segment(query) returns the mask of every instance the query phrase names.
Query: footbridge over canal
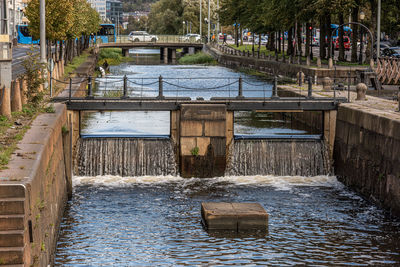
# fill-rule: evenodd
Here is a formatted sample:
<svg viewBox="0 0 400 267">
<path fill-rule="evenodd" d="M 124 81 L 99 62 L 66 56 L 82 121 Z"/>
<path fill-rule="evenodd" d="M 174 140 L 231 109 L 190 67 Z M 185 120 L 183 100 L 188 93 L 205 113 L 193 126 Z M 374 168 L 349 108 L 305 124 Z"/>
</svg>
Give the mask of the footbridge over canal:
<svg viewBox="0 0 400 267">
<path fill-rule="evenodd" d="M 322 113 L 323 119 L 323 132 L 321 136 L 327 145 L 332 158 L 335 136 L 337 108 L 340 103 L 347 102 L 347 98 L 325 97 L 313 97 L 311 83 L 308 90 L 308 96 L 290 97 L 280 97 L 276 78 L 271 89 L 249 90 L 254 91 L 249 97 L 242 77 L 229 83 L 235 86 L 237 90 L 224 91 L 221 87 L 209 88 L 215 96 L 222 90 L 227 96 L 212 97 L 208 98 L 184 96 L 184 92 L 201 91 L 205 88 L 191 88 L 182 83 L 176 84 L 169 80 L 162 77 L 142 79 L 142 85 L 156 85 L 157 89 L 144 93 L 142 88 L 138 86 L 140 82 L 129 79 L 125 76 L 122 80 L 113 80 L 112 95 L 101 90 L 93 90 L 91 78 L 78 78 L 82 81 L 88 79 L 87 91 L 81 92 L 82 97 L 73 97 L 72 82 L 70 88 L 69 96 L 53 98 L 53 101 L 65 103 L 71 115 L 79 120 L 79 130 L 75 129 L 76 134 L 80 134 L 81 113 L 87 111 L 170 111 L 170 137 L 175 147 L 175 154 L 180 166 L 181 176 L 186 177 L 191 177 L 190 169 L 195 160 L 203 157 L 205 161 L 211 161 L 216 169 L 212 175 L 219 176 L 224 174 L 230 145 L 235 141 L 234 130 L 234 112 L 241 111 L 249 111 L 295 113 L 310 111 L 318 111 Z M 170 89 L 173 84 L 176 89 Z M 164 88 L 165 84 L 170 87 Z M 197 153 L 193 152 L 196 147 Z M 116 85 L 117 81 L 121 85 Z"/>
<path fill-rule="evenodd" d="M 126 37 L 122 38 L 116 42 L 100 44 L 99 47 L 102 48 L 121 48 L 124 56 L 129 56 L 129 50 L 135 48 L 147 48 L 160 49 L 160 59 L 164 61 L 165 64 L 171 63 L 174 64 L 176 63 L 176 59 L 177 49 L 182 49 L 184 54 L 193 54 L 200 50 L 203 48 L 203 44 L 199 42 L 184 41 L 180 38 L 168 37 L 163 38 L 158 42 L 148 42 L 136 41 L 138 42 L 131 41 Z"/>
</svg>

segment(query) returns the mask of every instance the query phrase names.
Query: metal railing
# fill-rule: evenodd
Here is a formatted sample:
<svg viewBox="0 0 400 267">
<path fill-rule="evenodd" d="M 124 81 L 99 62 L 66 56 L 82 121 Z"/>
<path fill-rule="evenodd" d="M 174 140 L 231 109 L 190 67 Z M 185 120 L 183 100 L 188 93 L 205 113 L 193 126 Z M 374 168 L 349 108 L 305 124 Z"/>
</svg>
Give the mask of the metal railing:
<svg viewBox="0 0 400 267">
<path fill-rule="evenodd" d="M 218 77 L 196 78 L 150 77 L 137 77 L 133 78 L 126 75 L 122 77 L 110 76 L 103 78 L 88 77 L 70 78 L 69 81 L 60 81 L 52 78 L 54 81 L 68 85 L 68 98 L 63 100 L 71 101 L 76 92 L 80 91 L 84 98 L 89 99 L 103 99 L 107 100 L 130 99 L 161 100 L 165 99 L 188 100 L 205 100 L 205 96 L 212 100 L 265 100 L 269 100 L 286 99 L 295 100 L 299 102 L 312 99 L 339 101 L 335 93 L 333 97 L 313 97 L 313 84 L 311 76 L 306 79 L 308 83 L 307 94 L 303 94 L 302 86 L 295 97 L 284 97 L 282 92 L 280 95 L 278 86 L 279 78 L 275 77 L 267 80 L 261 81 L 249 78 L 237 77 Z M 75 84 L 87 83 L 86 89 L 73 88 Z M 212 86 L 204 86 L 205 79 L 211 81 Z M 199 81 L 194 84 L 193 81 Z M 344 102 L 342 98 L 340 102 Z M 57 97 L 52 99 L 57 100 Z"/>
<path fill-rule="evenodd" d="M 122 43 L 126 44 L 127 43 L 144 42 L 149 43 L 153 42 L 158 43 L 190 43 L 201 44 L 202 42 L 201 38 L 193 37 L 189 37 L 178 35 L 156 35 L 155 34 L 156 38 L 152 38 L 141 36 L 137 36 L 131 37 L 128 35 L 117 35 L 115 43 Z M 101 38 L 97 38 L 98 42 L 96 43 L 100 44 L 101 42 Z"/>
</svg>

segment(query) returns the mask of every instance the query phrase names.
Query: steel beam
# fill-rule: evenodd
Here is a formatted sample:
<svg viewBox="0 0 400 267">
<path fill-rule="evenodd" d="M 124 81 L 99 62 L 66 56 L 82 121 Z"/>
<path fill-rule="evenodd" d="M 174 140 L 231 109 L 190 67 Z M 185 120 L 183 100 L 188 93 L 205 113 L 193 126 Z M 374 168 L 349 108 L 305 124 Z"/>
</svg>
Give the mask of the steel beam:
<svg viewBox="0 0 400 267">
<path fill-rule="evenodd" d="M 141 100 L 135 99 L 123 99 L 119 100 L 111 99 L 83 99 L 85 98 L 78 99 L 74 98 L 69 101 L 65 99 L 68 110 L 78 110 L 93 111 L 97 110 L 134 111 L 166 111 L 179 110 L 181 104 L 225 104 L 228 111 L 276 111 L 296 112 L 303 111 L 320 111 L 335 110 L 338 108 L 338 104 L 345 101 L 344 99 L 335 100 L 331 99 L 318 100 L 312 99 L 275 99 L 241 100 L 243 101 L 229 99 L 223 100 L 197 101 L 196 100 L 192 101 L 187 99 L 166 99 L 162 100 L 152 99 Z"/>
</svg>

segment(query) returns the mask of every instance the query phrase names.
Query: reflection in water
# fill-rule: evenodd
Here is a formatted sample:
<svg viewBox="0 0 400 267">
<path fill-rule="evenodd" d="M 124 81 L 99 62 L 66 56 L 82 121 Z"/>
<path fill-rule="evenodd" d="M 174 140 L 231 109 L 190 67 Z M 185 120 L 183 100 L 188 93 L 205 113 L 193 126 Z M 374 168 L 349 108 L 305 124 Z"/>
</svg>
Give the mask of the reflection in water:
<svg viewBox="0 0 400 267">
<path fill-rule="evenodd" d="M 333 177 L 324 176 L 312 177 L 274 177 L 270 176 L 228 177 L 209 179 L 184 179 L 176 177 L 74 177 L 74 198 L 70 203 L 61 227 L 56 257 L 56 266 L 151 266 L 160 265 L 167 266 L 186 265 L 307 265 L 400 265 L 400 241 L 399 222 L 391 220 L 382 211 L 346 189 Z M 203 231 L 200 221 L 200 205 L 202 201 L 258 202 L 264 206 L 269 214 L 269 231 L 267 236 L 239 236 L 223 237 Z"/>
</svg>

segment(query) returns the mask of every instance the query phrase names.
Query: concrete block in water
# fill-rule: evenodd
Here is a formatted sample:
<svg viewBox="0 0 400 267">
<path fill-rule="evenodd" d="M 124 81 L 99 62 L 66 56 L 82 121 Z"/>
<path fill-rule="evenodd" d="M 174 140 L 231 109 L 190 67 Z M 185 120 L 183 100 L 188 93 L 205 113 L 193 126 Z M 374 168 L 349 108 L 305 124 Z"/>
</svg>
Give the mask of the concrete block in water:
<svg viewBox="0 0 400 267">
<path fill-rule="evenodd" d="M 242 231 L 257 230 L 262 230 L 266 231 L 268 227 L 268 215 L 264 208 L 258 203 L 224 203 L 226 202 L 216 203 L 211 202 L 209 203 L 203 202 L 201 205 L 202 220 L 205 226 L 209 230 L 229 230 L 238 232 Z"/>
</svg>

